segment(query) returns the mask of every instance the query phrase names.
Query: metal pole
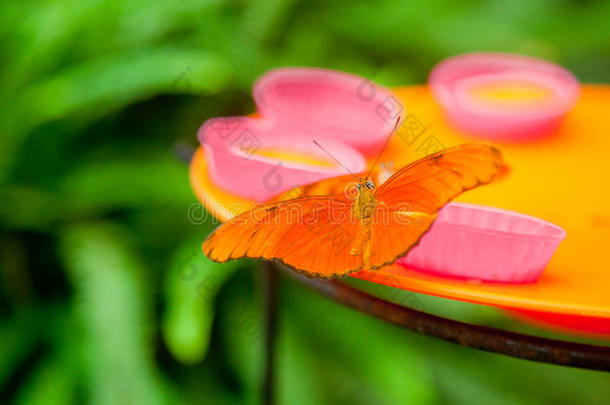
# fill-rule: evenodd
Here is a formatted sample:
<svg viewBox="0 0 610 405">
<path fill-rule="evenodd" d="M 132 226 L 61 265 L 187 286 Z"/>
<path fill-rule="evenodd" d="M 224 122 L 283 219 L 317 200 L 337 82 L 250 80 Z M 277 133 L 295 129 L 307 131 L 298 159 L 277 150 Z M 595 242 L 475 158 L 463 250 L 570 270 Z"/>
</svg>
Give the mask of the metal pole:
<svg viewBox="0 0 610 405">
<path fill-rule="evenodd" d="M 264 384 L 263 389 L 263 403 L 270 405 L 275 403 L 274 396 L 275 362 L 275 344 L 277 317 L 277 307 L 278 283 L 277 270 L 271 262 L 263 261 L 262 272 L 262 284 L 264 301 L 265 323 L 265 348 L 266 352 Z"/>
<path fill-rule="evenodd" d="M 376 317 L 414 331 L 468 347 L 538 362 L 603 371 L 610 371 L 610 347 L 577 343 L 521 334 L 493 328 L 465 323 L 422 312 L 388 302 L 351 287 L 339 281 L 325 281 L 309 279 L 299 275 L 294 276 L 302 282 L 312 287 L 320 293 L 336 301 Z"/>
</svg>

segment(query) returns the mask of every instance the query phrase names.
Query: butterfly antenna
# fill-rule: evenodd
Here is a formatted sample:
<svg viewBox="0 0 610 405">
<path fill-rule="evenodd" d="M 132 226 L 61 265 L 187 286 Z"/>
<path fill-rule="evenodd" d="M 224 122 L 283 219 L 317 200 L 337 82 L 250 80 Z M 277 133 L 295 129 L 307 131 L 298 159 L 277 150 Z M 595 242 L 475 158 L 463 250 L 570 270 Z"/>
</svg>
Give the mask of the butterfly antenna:
<svg viewBox="0 0 610 405">
<path fill-rule="evenodd" d="M 317 146 L 323 151 L 332 159 L 338 164 L 346 170 L 347 172 L 353 176 L 359 181 L 361 180 L 358 176 L 354 174 L 351 170 L 344 165 L 338 160 L 315 140 L 313 140 L 313 143 Z"/>
<path fill-rule="evenodd" d="M 401 118 L 399 116 L 392 130 L 389 134 L 383 147 L 380 151 L 371 168 L 366 177 L 366 179 L 368 179 L 379 160 L 385 149 L 389 143 L 390 139 L 391 139 L 392 135 L 397 128 Z"/>
</svg>

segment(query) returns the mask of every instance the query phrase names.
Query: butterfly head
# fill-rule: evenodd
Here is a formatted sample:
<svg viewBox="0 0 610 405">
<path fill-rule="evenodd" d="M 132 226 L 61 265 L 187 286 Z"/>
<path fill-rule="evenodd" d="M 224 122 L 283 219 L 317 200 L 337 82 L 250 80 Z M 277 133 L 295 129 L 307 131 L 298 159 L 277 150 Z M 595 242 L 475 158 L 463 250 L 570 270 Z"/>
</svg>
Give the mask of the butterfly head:
<svg viewBox="0 0 610 405">
<path fill-rule="evenodd" d="M 366 178 L 368 179 L 361 179 L 359 183 L 358 183 L 356 187 L 358 191 L 362 190 L 366 190 L 373 191 L 375 188 L 374 182 L 370 179 Z"/>
</svg>

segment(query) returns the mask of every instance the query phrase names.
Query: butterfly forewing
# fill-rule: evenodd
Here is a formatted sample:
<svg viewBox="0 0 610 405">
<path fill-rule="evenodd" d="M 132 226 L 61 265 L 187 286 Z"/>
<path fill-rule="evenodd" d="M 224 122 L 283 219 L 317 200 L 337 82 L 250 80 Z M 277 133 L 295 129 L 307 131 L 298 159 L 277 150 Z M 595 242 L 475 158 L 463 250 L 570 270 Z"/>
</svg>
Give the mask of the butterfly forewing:
<svg viewBox="0 0 610 405">
<path fill-rule="evenodd" d="M 345 275 L 363 268 L 362 255 L 350 255 L 354 237 L 357 233 L 358 224 L 351 219 L 351 202 L 326 196 L 314 196 L 257 206 L 217 228 L 206 240 L 202 247 L 204 254 L 214 261 L 223 261 L 245 257 L 272 259 L 276 259 L 294 270 L 305 272 L 312 276 L 325 278 Z"/>
<path fill-rule="evenodd" d="M 371 237 L 369 242 L 370 258 L 364 265 L 368 268 L 375 269 L 390 263 L 403 256 L 418 243 L 420 239 L 429 229 L 436 217 L 436 212 L 454 198 L 463 192 L 479 185 L 488 183 L 505 169 L 499 151 L 491 146 L 480 144 L 468 144 L 454 147 L 419 160 L 397 172 L 378 188 L 375 195 L 376 208 L 379 212 L 377 216 L 382 217 L 386 222 L 379 220 L 371 224 Z"/>
<path fill-rule="evenodd" d="M 378 188 L 376 192 L 376 200 L 392 207 L 398 204 L 410 203 L 418 210 L 429 213 L 434 213 L 451 200 L 465 191 L 490 182 L 505 169 L 500 153 L 496 148 L 483 144 L 467 144 L 454 147 L 423 158 L 407 166 L 396 173 Z"/>
</svg>

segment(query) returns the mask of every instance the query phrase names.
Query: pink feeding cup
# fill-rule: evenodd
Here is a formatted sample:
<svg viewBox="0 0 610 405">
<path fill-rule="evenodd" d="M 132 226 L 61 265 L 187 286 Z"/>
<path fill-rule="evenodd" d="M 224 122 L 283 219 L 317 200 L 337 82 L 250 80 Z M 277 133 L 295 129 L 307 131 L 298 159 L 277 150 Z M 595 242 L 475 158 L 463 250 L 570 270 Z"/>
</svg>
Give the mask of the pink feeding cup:
<svg viewBox="0 0 610 405">
<path fill-rule="evenodd" d="M 259 114 L 266 118 L 271 118 L 281 123 L 286 123 L 318 137 L 322 136 L 335 139 L 350 145 L 365 154 L 376 151 L 392 130 L 398 117 L 403 115 L 404 108 L 397 98 L 390 90 L 362 77 L 338 71 L 314 68 L 282 68 L 269 71 L 257 80 L 253 87 L 253 95 Z"/>
<path fill-rule="evenodd" d="M 428 232 L 422 237 L 420 243 L 398 262 L 405 267 L 444 276 L 493 282 L 514 283 L 532 282 L 537 280 L 548 263 L 561 241 L 565 238 L 566 232 L 558 226 L 534 217 L 510 211 L 471 204 L 459 203 L 451 203 L 438 212 L 438 216 Z"/>
<path fill-rule="evenodd" d="M 209 167 L 209 174 L 213 181 L 227 191 L 258 202 L 266 201 L 278 194 L 294 187 L 345 174 L 346 170 L 330 159 L 327 154 L 314 144 L 311 136 L 302 134 L 303 128 L 278 123 L 268 120 L 245 117 L 222 117 L 208 120 L 202 125 L 198 133 L 198 138 L 203 147 Z M 351 146 L 325 137 L 320 143 L 327 151 L 338 159 L 351 171 L 357 173 L 365 170 L 366 162 L 363 156 Z"/>
<path fill-rule="evenodd" d="M 448 58 L 434 67 L 429 77 L 429 85 L 435 99 L 442 107 L 446 117 L 455 127 L 477 136 L 494 140 L 519 141 L 534 139 L 554 132 L 567 112 L 571 109 L 578 99 L 580 92 L 579 82 L 571 72 L 555 64 L 543 60 L 519 55 L 498 53 L 473 53 Z"/>
</svg>

